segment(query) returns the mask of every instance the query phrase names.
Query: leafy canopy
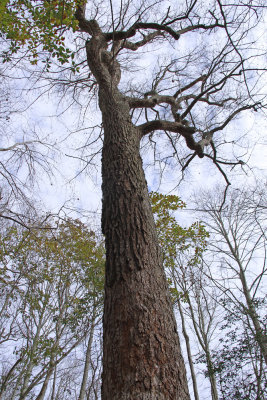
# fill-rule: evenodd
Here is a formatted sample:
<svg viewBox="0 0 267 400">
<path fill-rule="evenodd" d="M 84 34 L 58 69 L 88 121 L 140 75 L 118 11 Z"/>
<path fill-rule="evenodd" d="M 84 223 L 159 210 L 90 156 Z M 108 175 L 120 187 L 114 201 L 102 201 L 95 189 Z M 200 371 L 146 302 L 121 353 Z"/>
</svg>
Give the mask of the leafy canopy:
<svg viewBox="0 0 267 400">
<path fill-rule="evenodd" d="M 36 64 L 39 58 L 48 70 L 52 64 L 51 57 L 56 58 L 60 64 L 64 64 L 71 59 L 73 63 L 73 69 L 77 70 L 74 65 L 74 53 L 68 47 L 65 42 L 67 32 L 71 30 L 75 32 L 78 28 L 78 22 L 75 18 L 75 11 L 80 0 L 50 0 L 46 1 L 40 0 L 1 0 L 0 9 L 0 35 L 5 43 L 5 50 L 2 54 L 2 58 L 4 62 L 10 61 L 12 55 L 18 53 L 23 46 L 26 51 L 24 55 L 30 59 L 31 64 Z"/>
<path fill-rule="evenodd" d="M 186 204 L 177 196 L 173 195 L 165 195 L 155 192 L 150 192 L 150 198 L 158 235 L 159 243 L 162 249 L 164 266 L 170 273 L 168 275 L 168 282 L 171 294 L 174 301 L 177 297 L 182 295 L 177 290 L 170 276 L 172 276 L 172 271 L 178 268 L 177 257 L 184 257 L 183 268 L 192 267 L 197 267 L 201 261 L 203 253 L 207 246 L 207 238 L 209 237 L 209 233 L 207 232 L 203 223 L 198 221 L 194 223 L 187 228 L 180 225 L 175 218 L 174 212 L 185 208 Z"/>
</svg>

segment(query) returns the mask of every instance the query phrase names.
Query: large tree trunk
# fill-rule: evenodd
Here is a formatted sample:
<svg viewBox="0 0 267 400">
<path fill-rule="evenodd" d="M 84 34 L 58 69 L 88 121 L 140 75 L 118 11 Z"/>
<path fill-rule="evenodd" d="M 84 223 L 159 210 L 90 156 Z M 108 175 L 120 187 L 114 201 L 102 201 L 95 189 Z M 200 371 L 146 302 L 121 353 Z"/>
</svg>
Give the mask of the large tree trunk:
<svg viewBox="0 0 267 400">
<path fill-rule="evenodd" d="M 105 288 L 103 362 L 102 400 L 155 400 L 159 399 L 188 400 L 189 396 L 184 364 L 181 353 L 174 315 L 169 297 L 165 275 L 163 269 L 158 242 L 139 150 L 141 133 L 131 122 L 129 104 L 117 88 L 120 77 L 120 68 L 112 54 L 106 51 L 106 43 L 97 22 L 93 21 L 89 23 L 93 34 L 92 39 L 86 43 L 88 65 L 99 83 L 99 103 L 102 114 L 104 133 L 104 141 L 102 155 L 103 201 L 102 228 L 106 243 L 106 277 Z"/>
<path fill-rule="evenodd" d="M 146 182 L 139 153 L 140 134 L 130 121 L 129 112 L 122 96 L 112 90 L 108 91 L 100 89 L 99 95 L 105 135 L 102 158 L 103 192 L 103 230 L 106 240 L 106 250 L 107 254 L 106 269 L 104 322 L 104 346 L 102 400 L 170 399 L 183 400 L 189 399 L 184 363 L 181 354 L 172 306 L 170 301 L 153 219 Z"/>
</svg>

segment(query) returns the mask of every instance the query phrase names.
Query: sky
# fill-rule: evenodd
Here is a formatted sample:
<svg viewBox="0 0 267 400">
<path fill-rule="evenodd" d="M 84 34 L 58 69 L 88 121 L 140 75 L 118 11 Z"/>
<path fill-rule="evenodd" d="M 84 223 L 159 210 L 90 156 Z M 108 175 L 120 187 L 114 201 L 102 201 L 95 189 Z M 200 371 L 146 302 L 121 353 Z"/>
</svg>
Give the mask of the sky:
<svg viewBox="0 0 267 400">
<path fill-rule="evenodd" d="M 68 99 L 59 93 L 48 92 L 39 98 L 39 92 L 33 93 L 28 89 L 43 85 L 42 81 L 38 80 L 33 84 L 34 78 L 29 80 L 25 78 L 16 80 L 13 86 L 19 97 L 21 88 L 23 98 L 19 100 L 19 113 L 14 113 L 10 122 L 11 132 L 8 142 L 10 144 L 30 139 L 36 134 L 47 143 L 51 143 L 51 147 L 46 147 L 47 161 L 53 164 L 53 173 L 47 176 L 41 172 L 41 179 L 36 175 L 36 194 L 44 203 L 43 207 L 54 212 L 67 202 L 71 207 L 101 213 L 101 184 L 100 155 L 98 155 L 91 165 L 86 167 L 86 163 L 74 157 L 88 159 L 90 152 L 89 147 L 82 148 L 90 134 L 90 127 L 100 123 L 101 119 L 98 108 L 94 105 L 81 114 L 77 103 L 63 112 L 68 105 Z M 145 147 L 142 153 L 149 190 L 159 190 L 165 193 L 173 192 L 179 195 L 189 204 L 193 192 L 205 187 L 212 188 L 214 184 L 223 184 L 224 180 L 210 160 L 204 160 L 194 159 L 191 166 L 185 173 L 182 182 L 180 170 L 171 161 L 167 164 L 153 163 L 153 154 Z M 249 166 L 242 169 L 238 166 L 228 172 L 232 185 L 239 185 L 243 180 L 253 182 L 255 176 L 264 179 L 267 164 L 264 132 L 266 128 L 266 117 L 248 112 L 241 115 L 227 130 L 229 136 L 240 137 L 240 146 L 236 147 L 234 157 L 249 162 Z M 150 80 L 152 71 L 157 67 L 157 58 L 159 54 L 163 63 L 170 52 L 178 58 L 187 51 L 203 47 L 203 51 L 214 47 L 214 43 L 205 42 L 204 36 L 190 33 L 181 37 L 177 42 L 164 44 L 164 51 L 161 45 L 153 45 L 149 53 L 140 50 L 141 57 L 135 64 L 142 73 L 137 75 L 140 81 L 139 85 L 145 85 Z M 123 70 L 121 86 L 136 77 L 136 72 Z M 259 47 L 263 48 L 266 38 L 260 26 L 256 32 Z M 177 5 L 173 1 L 160 2 L 161 10 Z M 114 16 L 120 7 L 120 1 L 113 1 Z M 19 173 L 22 179 L 25 172 L 23 165 Z M 216 40 L 223 39 L 219 31 Z M 17 78 L 21 78 L 21 72 L 17 71 Z M 82 99 L 82 105 L 86 107 L 86 100 Z M 232 144 L 228 143 L 230 154 Z M 175 81 L 179 84 L 179 75 Z M 162 176 L 162 166 L 165 170 Z M 28 107 L 29 99 L 32 104 Z M 24 103 L 22 108 L 22 99 Z"/>
</svg>

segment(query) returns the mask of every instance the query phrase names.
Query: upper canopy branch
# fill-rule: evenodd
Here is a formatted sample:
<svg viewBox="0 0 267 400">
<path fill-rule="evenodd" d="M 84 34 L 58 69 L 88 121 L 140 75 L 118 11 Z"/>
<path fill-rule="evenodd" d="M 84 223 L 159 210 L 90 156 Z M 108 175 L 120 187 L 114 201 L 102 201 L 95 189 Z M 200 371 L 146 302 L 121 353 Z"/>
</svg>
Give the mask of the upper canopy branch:
<svg viewBox="0 0 267 400">
<path fill-rule="evenodd" d="M 151 97 L 137 98 L 129 97 L 128 100 L 129 105 L 131 109 L 140 108 L 152 108 L 156 105 L 163 104 L 163 103 L 168 104 L 172 106 L 172 113 L 176 113 L 178 109 L 182 109 L 181 104 L 183 102 L 192 99 L 196 99 L 197 95 L 191 94 L 186 95 L 182 96 L 177 99 L 173 96 L 163 95 L 158 95 L 156 92 L 154 93 L 151 92 Z M 206 103 L 210 105 L 214 105 L 219 107 L 223 107 L 226 102 L 232 101 L 236 101 L 238 99 L 231 97 L 227 98 L 220 101 L 213 101 L 206 97 L 198 98 L 198 101 Z"/>
<path fill-rule="evenodd" d="M 159 31 L 163 31 L 168 33 L 176 40 L 178 40 L 180 36 L 178 33 L 168 26 L 161 24 L 157 23 L 137 22 L 136 22 L 126 31 L 118 31 L 106 33 L 104 34 L 105 38 L 107 41 L 114 40 L 122 40 L 127 39 L 133 37 L 136 33 L 137 30 L 142 29 L 153 29 Z"/>
<path fill-rule="evenodd" d="M 209 30 L 216 28 L 216 27 L 225 28 L 225 25 L 218 22 L 216 22 L 216 23 L 208 25 L 202 24 L 198 24 L 189 26 L 179 30 L 178 32 L 177 30 L 177 34 L 181 35 L 187 32 L 200 29 Z"/>
<path fill-rule="evenodd" d="M 218 87 L 222 87 L 226 82 L 229 78 L 234 77 L 232 76 L 240 75 L 240 72 L 235 72 L 240 68 L 241 64 L 242 63 L 238 63 L 230 72 L 221 79 L 200 92 L 194 99 L 187 108 L 182 115 L 182 118 L 186 117 L 190 112 L 194 106 L 199 100 L 199 99 L 204 97 L 204 95 L 211 93 L 212 88 L 216 91 Z"/>
<path fill-rule="evenodd" d="M 163 24 L 156 23 L 140 22 L 135 22 L 129 29 L 125 31 L 117 31 L 105 33 L 103 34 L 106 41 L 108 42 L 112 40 L 115 41 L 125 40 L 134 36 L 135 36 L 137 30 L 142 29 L 152 29 L 158 31 L 157 35 L 162 31 L 170 34 L 175 40 L 179 39 L 180 35 L 170 27 Z M 79 28 L 84 32 L 88 32 L 91 36 L 102 32 L 95 20 L 86 20 L 85 15 L 86 4 L 77 7 L 75 14 L 75 16 L 79 22 Z M 139 47 L 147 42 L 152 39 L 156 35 L 147 35 L 147 39 L 139 42 L 135 44 Z"/>
<path fill-rule="evenodd" d="M 179 94 L 180 94 L 185 91 L 189 89 L 199 82 L 204 82 L 207 77 L 207 75 L 205 74 L 203 75 L 202 75 L 188 84 L 178 90 L 174 95 L 175 98 L 179 96 Z"/>
<path fill-rule="evenodd" d="M 202 158 L 204 157 L 203 148 L 200 144 L 196 142 L 193 136 L 196 130 L 192 127 L 188 127 L 182 124 L 183 123 L 161 120 L 153 120 L 138 126 L 138 127 L 141 132 L 141 136 L 143 136 L 154 131 L 158 130 L 162 130 L 177 133 L 184 137 L 188 148 L 196 152 L 199 157 Z"/>
<path fill-rule="evenodd" d="M 261 103 L 254 103 L 256 104 L 248 105 L 244 106 L 237 109 L 231 113 L 228 117 L 221 125 L 216 127 L 209 131 L 212 133 L 212 134 L 216 132 L 224 129 L 230 122 L 233 118 L 241 112 L 245 110 L 252 109 L 256 110 L 257 106 L 261 106 Z"/>
<path fill-rule="evenodd" d="M 79 26 L 80 30 L 89 34 L 92 36 L 102 34 L 107 43 L 112 40 L 114 42 L 121 42 L 122 47 L 134 51 L 148 43 L 156 37 L 167 33 L 175 39 L 178 40 L 181 34 L 198 29 L 210 30 L 217 27 L 223 27 L 225 25 L 219 24 L 218 20 L 213 24 L 206 25 L 204 24 L 197 24 L 185 27 L 177 31 L 170 27 L 170 22 L 165 22 L 160 23 L 152 22 L 136 22 L 127 30 L 116 30 L 111 32 L 103 33 L 95 19 L 89 20 L 85 19 L 86 0 L 83 5 L 78 6 L 76 11 L 75 16 L 79 22 Z M 148 35 L 143 35 L 143 40 L 133 43 L 126 40 L 136 35 L 136 32 L 142 29 L 147 29 L 156 30 L 156 32 L 149 33 Z"/>
<path fill-rule="evenodd" d="M 153 91 L 151 92 L 146 93 L 144 98 L 137 98 L 129 97 L 127 98 L 130 108 L 151 108 L 158 104 L 166 103 L 174 107 L 176 106 L 176 110 L 180 109 L 181 108 L 178 101 L 172 96 L 164 95 L 160 95 Z"/>
<path fill-rule="evenodd" d="M 152 41 L 155 38 L 163 35 L 163 32 L 159 31 L 154 31 L 156 32 L 152 32 L 146 35 L 143 35 L 143 39 L 137 42 L 131 42 L 127 40 L 123 40 L 123 45 L 122 47 L 130 50 L 135 51 L 139 49 L 141 47 Z"/>
<path fill-rule="evenodd" d="M 40 143 L 38 144 L 42 143 L 38 140 L 34 140 L 30 141 L 18 142 L 14 144 L 9 147 L 4 148 L 0 148 L 0 152 L 4 152 L 14 150 L 19 147 L 20 147 L 24 146 L 27 150 L 28 149 L 28 145 L 35 143 Z"/>
</svg>

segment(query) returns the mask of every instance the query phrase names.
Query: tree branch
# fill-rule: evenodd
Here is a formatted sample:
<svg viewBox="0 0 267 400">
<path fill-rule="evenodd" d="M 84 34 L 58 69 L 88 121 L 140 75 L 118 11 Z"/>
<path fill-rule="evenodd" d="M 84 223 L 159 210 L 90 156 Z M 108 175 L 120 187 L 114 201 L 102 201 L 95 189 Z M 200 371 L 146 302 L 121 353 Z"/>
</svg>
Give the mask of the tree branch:
<svg viewBox="0 0 267 400">
<path fill-rule="evenodd" d="M 201 81 L 203 82 L 207 77 L 207 75 L 202 75 L 196 79 L 185 86 L 177 91 L 174 95 L 174 97 L 178 97 L 179 95 L 180 94 L 193 86 L 197 83 Z"/>
<path fill-rule="evenodd" d="M 173 132 L 177 133 L 184 137 L 188 148 L 195 151 L 200 158 L 204 158 L 203 150 L 201 145 L 195 141 L 192 135 L 197 131 L 192 127 L 188 127 L 178 122 L 167 121 L 161 120 L 155 120 L 143 124 L 138 126 L 138 127 L 141 132 L 141 137 L 149 133 L 157 130 L 161 130 Z"/>
<path fill-rule="evenodd" d="M 135 98 L 129 97 L 127 98 L 130 108 L 151 108 L 158 104 L 160 104 L 165 103 L 175 107 L 176 105 L 177 109 L 181 108 L 174 97 L 172 96 L 158 95 L 155 91 L 151 91 L 151 92 L 146 93 L 144 98 Z M 150 96 L 152 97 L 147 97 Z"/>
<path fill-rule="evenodd" d="M 182 119 L 183 118 L 192 110 L 193 106 L 197 103 L 199 99 L 203 97 L 203 95 L 207 94 L 211 89 L 215 88 L 220 85 L 224 84 L 228 78 L 232 77 L 237 69 L 241 66 L 241 63 L 238 63 L 233 69 L 232 71 L 231 71 L 219 81 L 213 84 L 206 89 L 204 90 L 198 95 L 196 97 L 190 104 L 182 115 Z"/>
<path fill-rule="evenodd" d="M 157 32 L 153 32 L 147 35 L 144 35 L 143 39 L 137 42 L 130 42 L 126 40 L 124 41 L 122 47 L 130 50 L 135 51 L 139 48 L 145 45 L 151 41 L 155 38 L 159 36 L 161 36 L 164 34 L 160 31 L 155 31 Z"/>
<path fill-rule="evenodd" d="M 209 25 L 199 24 L 190 26 L 182 29 L 178 31 L 177 30 L 177 34 L 181 35 L 187 32 L 192 31 L 198 29 L 210 30 L 214 28 L 219 27 L 224 28 L 224 25 L 217 22 L 214 24 Z"/>
<path fill-rule="evenodd" d="M 237 101 L 237 99 L 235 98 L 230 97 L 222 100 L 220 101 L 215 101 L 209 100 L 208 96 L 206 97 L 204 97 L 198 98 L 198 101 L 204 102 L 210 105 L 213 105 L 219 107 L 223 107 L 226 102 L 231 101 Z M 190 99 L 194 99 L 199 96 L 192 94 L 188 94 L 190 95 L 186 95 L 179 98 L 179 102 L 181 103 L 182 102 Z"/>
<path fill-rule="evenodd" d="M 220 130 L 224 129 L 227 124 L 239 113 L 244 110 L 253 109 L 255 109 L 257 105 L 260 105 L 260 103 L 255 103 L 257 104 L 244 106 L 236 110 L 227 118 L 223 124 L 218 127 L 212 129 L 210 132 L 213 133 Z"/>
<path fill-rule="evenodd" d="M 189 158 L 183 166 L 182 168 L 182 172 L 188 167 L 191 162 L 195 157 L 197 155 L 195 151 Z"/>
<path fill-rule="evenodd" d="M 26 147 L 30 144 L 37 143 L 41 143 L 41 142 L 37 140 L 32 140 L 34 141 L 27 141 L 19 143 L 19 142 L 12 145 L 12 146 L 5 148 L 0 148 L 0 152 L 3 152 L 13 150 L 17 147 L 21 146 L 25 146 Z"/>
<path fill-rule="evenodd" d="M 168 26 L 156 23 L 151 23 L 137 22 L 131 26 L 127 31 L 119 31 L 106 33 L 104 34 L 105 38 L 107 41 L 114 40 L 122 40 L 130 38 L 134 36 L 135 36 L 137 30 L 142 29 L 153 29 L 159 31 L 163 31 L 170 34 L 175 40 L 178 40 L 180 36 L 178 33 Z"/>
</svg>

